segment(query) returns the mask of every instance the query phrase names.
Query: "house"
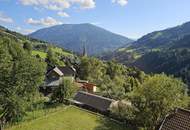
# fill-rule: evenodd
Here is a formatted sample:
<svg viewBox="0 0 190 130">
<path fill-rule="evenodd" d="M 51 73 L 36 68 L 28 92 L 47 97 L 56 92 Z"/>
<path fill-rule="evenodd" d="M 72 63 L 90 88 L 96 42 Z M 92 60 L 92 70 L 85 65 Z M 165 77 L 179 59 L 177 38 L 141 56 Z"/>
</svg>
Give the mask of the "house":
<svg viewBox="0 0 190 130">
<path fill-rule="evenodd" d="M 85 90 L 90 93 L 95 93 L 97 89 L 96 90 L 96 85 L 92 83 L 83 83 L 82 90 Z"/>
<path fill-rule="evenodd" d="M 60 67 L 55 66 L 57 67 L 54 67 L 51 69 L 46 73 L 46 77 L 43 85 L 40 87 L 40 91 L 47 94 L 51 93 L 54 88 L 59 86 L 62 82 L 63 77 L 64 78 L 68 78 L 72 80 L 73 81 L 74 81 L 76 73 L 76 70 L 72 67 L 67 66 L 61 67 L 59 66 Z"/>
<path fill-rule="evenodd" d="M 89 81 L 81 80 L 76 81 L 77 84 L 82 91 L 85 91 L 91 93 L 95 93 L 97 90 L 97 88 L 95 84 L 91 83 L 87 82 Z"/>
<path fill-rule="evenodd" d="M 65 66 L 64 67 L 58 66 L 60 67 L 55 67 L 49 70 L 46 75 L 46 79 L 47 83 L 46 81 L 47 86 L 51 86 L 54 85 L 52 86 L 56 85 L 56 86 L 60 84 L 58 84 L 60 80 L 61 79 L 63 78 L 61 77 L 67 78 L 71 78 L 73 80 L 75 79 L 76 71 L 73 67 Z M 53 82 L 55 83 L 50 83 Z"/>
<path fill-rule="evenodd" d="M 179 108 L 177 108 L 173 113 L 166 116 L 161 125 L 159 129 L 160 130 L 190 130 L 190 110 L 183 109 Z"/>
<path fill-rule="evenodd" d="M 107 98 L 93 94 L 87 92 L 81 91 L 80 91 L 75 95 L 73 103 L 74 102 L 75 104 L 80 106 L 91 110 L 94 111 L 102 113 L 109 113 L 109 109 L 112 103 L 116 101 L 115 100 Z"/>
<path fill-rule="evenodd" d="M 47 72 L 45 80 L 43 84 L 40 88 L 40 91 L 43 93 L 47 93 L 44 95 L 51 93 L 53 89 L 61 84 L 62 80 L 62 78 L 64 75 L 61 70 L 57 67 L 55 67 L 53 68 Z"/>
<path fill-rule="evenodd" d="M 76 69 L 74 67 L 70 66 L 56 66 L 54 67 L 47 72 L 47 76 L 50 76 L 48 75 L 52 76 L 52 74 L 56 74 L 56 76 L 62 76 L 71 77 L 75 77 L 76 73 Z"/>
<path fill-rule="evenodd" d="M 76 69 L 74 67 L 70 66 L 63 66 L 65 67 L 58 66 L 57 68 L 62 72 L 64 77 L 72 77 L 73 79 L 73 81 L 76 75 Z"/>
<path fill-rule="evenodd" d="M 58 79 L 64 75 L 64 73 L 57 67 L 52 68 L 50 71 L 47 72 L 46 77 L 48 79 Z"/>
</svg>

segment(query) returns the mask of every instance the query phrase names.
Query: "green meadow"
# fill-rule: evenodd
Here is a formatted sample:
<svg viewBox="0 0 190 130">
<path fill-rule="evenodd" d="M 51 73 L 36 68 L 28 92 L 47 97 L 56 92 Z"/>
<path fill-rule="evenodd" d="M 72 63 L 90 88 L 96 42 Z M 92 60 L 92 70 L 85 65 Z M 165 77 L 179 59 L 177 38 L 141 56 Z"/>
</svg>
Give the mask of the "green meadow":
<svg viewBox="0 0 190 130">
<path fill-rule="evenodd" d="M 52 113 L 39 117 L 33 120 L 29 120 L 16 125 L 8 128 L 4 130 L 131 130 L 117 123 L 112 121 L 105 118 L 100 115 L 97 115 L 84 110 L 78 108 L 73 106 L 69 106 L 71 107 L 64 107 L 61 109 Z"/>
<path fill-rule="evenodd" d="M 41 51 L 33 50 L 32 53 L 32 55 L 37 56 L 35 55 L 39 55 L 41 58 L 45 59 L 47 55 L 47 53 Z"/>
</svg>

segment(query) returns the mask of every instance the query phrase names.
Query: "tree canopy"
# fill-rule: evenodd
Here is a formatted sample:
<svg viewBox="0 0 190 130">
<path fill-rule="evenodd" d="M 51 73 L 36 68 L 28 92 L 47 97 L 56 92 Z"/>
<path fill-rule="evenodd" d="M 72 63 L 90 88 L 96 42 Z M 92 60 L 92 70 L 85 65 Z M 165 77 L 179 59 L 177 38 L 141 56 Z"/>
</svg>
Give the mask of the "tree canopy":
<svg viewBox="0 0 190 130">
<path fill-rule="evenodd" d="M 187 107 L 188 104 L 187 87 L 181 80 L 170 77 L 164 74 L 157 74 L 155 75 L 150 77 L 146 80 L 144 82 L 141 86 L 135 89 L 131 98 L 132 105 L 136 108 L 135 115 L 135 120 L 139 123 L 145 127 L 150 129 L 150 130 L 154 129 L 154 128 L 170 111 L 178 107 L 183 107 L 181 108 Z"/>
<path fill-rule="evenodd" d="M 44 75 L 46 67 L 45 63 L 33 57 L 20 46 L 21 44 L 16 43 L 10 39 L 6 38 L 4 38 L 0 43 L 0 71 L 1 75 L 0 76 L 0 107 L 4 113 L 3 115 L 7 122 L 8 121 L 19 120 L 23 115 L 25 112 L 26 108 L 30 106 L 32 104 L 34 96 L 38 91 L 38 87 L 40 86 L 44 79 Z"/>
</svg>

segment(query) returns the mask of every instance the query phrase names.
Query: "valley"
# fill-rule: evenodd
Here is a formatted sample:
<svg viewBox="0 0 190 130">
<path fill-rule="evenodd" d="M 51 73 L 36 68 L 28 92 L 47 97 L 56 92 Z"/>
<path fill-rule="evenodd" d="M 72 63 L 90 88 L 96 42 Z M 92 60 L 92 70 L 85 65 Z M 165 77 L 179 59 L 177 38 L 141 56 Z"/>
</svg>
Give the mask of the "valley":
<svg viewBox="0 0 190 130">
<path fill-rule="evenodd" d="M 160 31 L 157 31 L 146 35 L 134 42 L 131 46 L 124 48 L 118 49 L 113 52 L 108 53 L 102 56 L 101 58 L 105 60 L 108 60 L 113 59 L 117 61 L 126 65 L 134 66 L 146 72 L 147 73 L 162 73 L 162 72 L 173 75 L 177 77 L 182 79 L 183 81 L 189 85 L 189 60 L 189 56 L 190 34 L 189 36 L 190 30 L 190 23 L 188 22 L 181 25 L 175 27 Z"/>
<path fill-rule="evenodd" d="M 189 0 L 106 0 L 0 0 L 0 130 L 190 130 L 190 15 Z"/>
</svg>

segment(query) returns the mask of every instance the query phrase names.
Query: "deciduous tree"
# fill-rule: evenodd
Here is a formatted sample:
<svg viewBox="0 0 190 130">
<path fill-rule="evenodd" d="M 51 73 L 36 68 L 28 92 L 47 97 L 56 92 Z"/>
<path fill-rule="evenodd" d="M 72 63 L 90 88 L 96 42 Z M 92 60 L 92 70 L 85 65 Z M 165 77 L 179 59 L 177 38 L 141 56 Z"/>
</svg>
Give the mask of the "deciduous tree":
<svg viewBox="0 0 190 130">
<path fill-rule="evenodd" d="M 150 77 L 143 83 L 141 87 L 136 88 L 133 93 L 132 100 L 131 99 L 133 105 L 138 109 L 135 113 L 136 117 L 136 121 L 141 124 L 145 127 L 150 130 L 153 130 L 155 127 L 166 115 L 170 111 L 177 107 L 186 107 L 187 105 L 187 98 L 188 100 L 187 93 L 187 86 L 181 81 L 172 77 L 168 77 L 168 76 L 164 74 L 159 74 L 161 75 L 155 75 L 151 77 Z"/>
</svg>

